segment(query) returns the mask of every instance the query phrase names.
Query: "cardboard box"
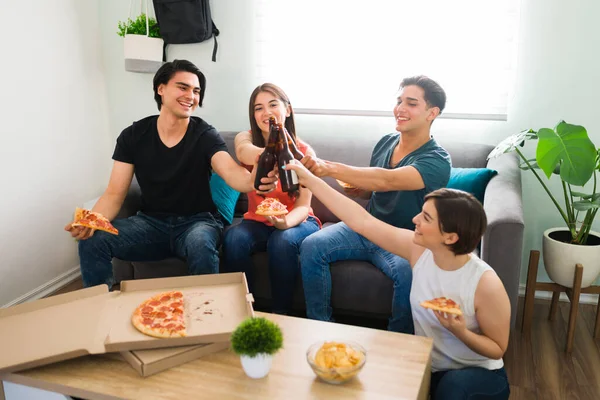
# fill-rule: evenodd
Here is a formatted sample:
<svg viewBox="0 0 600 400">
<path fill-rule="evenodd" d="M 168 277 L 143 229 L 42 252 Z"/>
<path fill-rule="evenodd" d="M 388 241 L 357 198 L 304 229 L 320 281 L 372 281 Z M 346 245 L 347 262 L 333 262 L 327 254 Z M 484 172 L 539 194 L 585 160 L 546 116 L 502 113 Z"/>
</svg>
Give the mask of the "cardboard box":
<svg viewBox="0 0 600 400">
<path fill-rule="evenodd" d="M 137 350 L 122 352 L 120 353 L 121 357 L 133 367 L 141 376 L 146 377 L 171 368 L 202 357 L 206 355 L 226 350 L 230 347 L 230 342 L 228 341 L 201 345 L 149 350 Z"/>
<path fill-rule="evenodd" d="M 228 342 L 232 331 L 246 318 L 254 315 L 252 304 L 253 298 L 249 292 L 244 273 L 221 274 L 127 281 L 121 282 L 121 291 L 109 292 L 106 284 L 0 310 L 0 373 L 11 372 L 90 354 L 148 349 L 167 348 L 178 346 Z M 167 290 L 181 290 L 189 301 L 186 311 L 193 310 L 188 320 L 187 336 L 180 338 L 158 339 L 143 334 L 132 326 L 131 317 L 136 307 L 149 297 Z M 210 306 L 210 313 L 203 313 L 206 309 Z"/>
</svg>

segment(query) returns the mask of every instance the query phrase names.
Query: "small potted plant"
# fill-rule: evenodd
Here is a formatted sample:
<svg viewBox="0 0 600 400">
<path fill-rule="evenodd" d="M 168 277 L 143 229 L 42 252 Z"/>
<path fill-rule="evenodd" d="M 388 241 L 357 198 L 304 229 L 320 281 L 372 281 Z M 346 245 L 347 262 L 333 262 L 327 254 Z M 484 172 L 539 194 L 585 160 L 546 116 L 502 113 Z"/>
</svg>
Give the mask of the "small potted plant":
<svg viewBox="0 0 600 400">
<path fill-rule="evenodd" d="M 240 324 L 233 333 L 231 337 L 231 343 L 233 351 L 240 356 L 243 369 L 248 376 L 255 379 L 262 378 L 268 374 L 271 367 L 272 357 L 277 351 L 281 349 L 283 342 L 283 336 L 280 327 L 273 322 L 261 317 L 248 318 Z"/>
<path fill-rule="evenodd" d="M 142 13 L 134 20 L 128 18 L 125 22 L 119 21 L 117 34 L 124 38 L 124 47 L 125 69 L 134 72 L 156 72 L 162 64 L 163 56 L 163 46 L 164 42 L 160 35 L 159 27 L 156 19 L 148 17 L 147 13 Z"/>
</svg>

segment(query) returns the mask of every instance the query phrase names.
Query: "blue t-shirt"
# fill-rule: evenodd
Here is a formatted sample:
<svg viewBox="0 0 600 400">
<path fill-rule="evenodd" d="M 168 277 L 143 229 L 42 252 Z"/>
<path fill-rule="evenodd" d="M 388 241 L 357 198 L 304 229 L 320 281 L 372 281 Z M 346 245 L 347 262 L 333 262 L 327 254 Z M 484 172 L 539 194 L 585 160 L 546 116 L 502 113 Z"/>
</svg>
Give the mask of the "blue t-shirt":
<svg viewBox="0 0 600 400">
<path fill-rule="evenodd" d="M 406 156 L 395 166 L 389 166 L 392 154 L 400 139 L 400 133 L 393 133 L 385 136 L 378 142 L 374 149 L 371 157 L 370 166 L 391 169 L 409 166 L 415 167 L 423 179 L 425 186 L 422 190 L 406 191 L 373 192 L 368 207 L 369 212 L 378 219 L 397 227 L 414 230 L 415 226 L 412 220 L 422 209 L 425 195 L 437 189 L 446 187 L 450 176 L 451 166 L 451 158 L 445 149 L 438 145 L 436 141 L 432 138 L 425 144 Z"/>
</svg>

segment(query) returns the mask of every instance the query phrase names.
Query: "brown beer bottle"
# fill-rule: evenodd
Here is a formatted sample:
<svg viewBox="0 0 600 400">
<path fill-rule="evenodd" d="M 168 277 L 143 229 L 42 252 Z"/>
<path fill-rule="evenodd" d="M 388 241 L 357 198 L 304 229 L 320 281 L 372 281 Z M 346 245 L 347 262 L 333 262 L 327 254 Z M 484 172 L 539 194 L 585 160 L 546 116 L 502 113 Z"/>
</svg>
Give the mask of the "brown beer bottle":
<svg viewBox="0 0 600 400">
<path fill-rule="evenodd" d="M 276 154 L 278 166 L 279 178 L 282 191 L 287 193 L 294 197 L 298 194 L 299 186 L 298 177 L 295 171 L 281 168 L 289 164 L 294 160 L 294 156 L 290 150 L 285 131 L 282 125 L 279 123 L 279 132 L 280 138 L 277 143 L 277 149 Z"/>
<path fill-rule="evenodd" d="M 287 140 L 290 150 L 296 160 L 300 161 L 304 156 L 304 155 L 298 148 L 295 142 L 290 134 L 285 128 L 281 127 L 280 123 L 280 128 L 285 132 L 285 136 Z"/>
<path fill-rule="evenodd" d="M 267 176 L 269 172 L 273 169 L 277 161 L 276 151 L 276 147 L 279 135 L 279 130 L 274 117 L 270 117 L 269 122 L 269 134 L 268 141 L 263 152 L 258 161 L 254 184 L 255 189 L 258 190 L 261 183 L 261 179 Z"/>
</svg>

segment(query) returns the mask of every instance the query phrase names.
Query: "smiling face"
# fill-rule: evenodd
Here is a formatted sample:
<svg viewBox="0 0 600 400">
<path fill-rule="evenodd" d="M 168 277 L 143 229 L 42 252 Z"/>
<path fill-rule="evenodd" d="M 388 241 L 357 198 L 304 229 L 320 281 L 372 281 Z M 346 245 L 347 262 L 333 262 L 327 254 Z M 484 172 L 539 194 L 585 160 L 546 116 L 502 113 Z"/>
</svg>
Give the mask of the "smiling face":
<svg viewBox="0 0 600 400">
<path fill-rule="evenodd" d="M 425 100 L 424 95 L 424 91 L 421 87 L 414 85 L 408 85 L 401 89 L 397 98 L 397 103 L 393 111 L 396 122 L 396 130 L 403 133 L 407 133 L 413 131 L 419 131 L 424 129 L 428 129 L 434 119 L 435 119 L 441 110 L 437 107 L 430 107 Z"/>
<path fill-rule="evenodd" d="M 450 233 L 442 232 L 440 228 L 440 224 L 434 199 L 429 199 L 424 204 L 421 212 L 412 219 L 415 226 L 413 241 L 416 244 L 432 250 L 444 248 L 454 243 L 458 240 L 458 235 L 455 233 Z"/>
<path fill-rule="evenodd" d="M 254 103 L 254 118 L 265 139 L 269 133 L 269 117 L 273 115 L 278 123 L 285 124 L 285 119 L 290 116 L 290 106 L 286 104 L 272 93 L 268 91 L 261 91 L 256 97 Z"/>
<path fill-rule="evenodd" d="M 158 85 L 157 93 L 161 96 L 162 100 L 161 114 L 164 112 L 169 113 L 178 118 L 189 118 L 198 105 L 200 96 L 200 86 L 198 76 L 193 73 L 182 71 L 175 73 L 171 79 L 165 84 Z"/>
</svg>

